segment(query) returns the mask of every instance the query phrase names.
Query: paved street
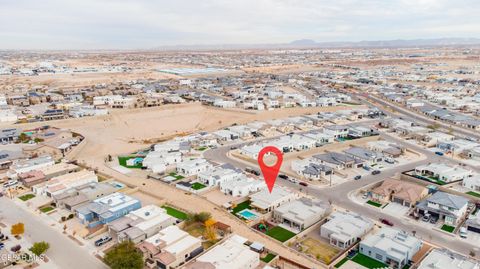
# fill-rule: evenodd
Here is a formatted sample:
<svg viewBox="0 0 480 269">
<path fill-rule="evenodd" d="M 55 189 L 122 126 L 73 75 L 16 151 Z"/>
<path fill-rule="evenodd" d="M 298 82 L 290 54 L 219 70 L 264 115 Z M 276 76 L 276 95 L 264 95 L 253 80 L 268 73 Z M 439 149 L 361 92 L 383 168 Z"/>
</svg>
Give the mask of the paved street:
<svg viewBox="0 0 480 269">
<path fill-rule="evenodd" d="M 5 197 L 0 197 L 0 221 L 7 218 L 9 222 L 14 223 L 21 222 L 25 224 L 25 236 L 32 242 L 45 241 L 50 244 L 50 249 L 47 253 L 48 257 L 52 259 L 60 268 L 79 269 L 94 269 L 109 268 L 95 257 L 87 252 L 89 251 L 84 247 L 80 246 L 76 243 L 68 238 L 58 230 L 54 229 L 36 215 L 15 204 L 13 201 Z"/>
</svg>

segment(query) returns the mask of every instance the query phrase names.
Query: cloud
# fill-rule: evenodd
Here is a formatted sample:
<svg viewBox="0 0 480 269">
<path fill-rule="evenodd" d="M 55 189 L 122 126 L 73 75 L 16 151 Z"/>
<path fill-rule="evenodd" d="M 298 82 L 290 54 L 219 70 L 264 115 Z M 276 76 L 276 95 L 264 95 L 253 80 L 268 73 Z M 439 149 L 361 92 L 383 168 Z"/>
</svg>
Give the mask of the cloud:
<svg viewBox="0 0 480 269">
<path fill-rule="evenodd" d="M 477 17 L 480 10 L 480 2 L 476 0 L 360 0 L 228 0 L 177 0 L 173 1 L 139 0 L 36 0 L 0 0 L 0 49 L 28 49 L 32 48 L 49 49 L 63 48 L 68 49 L 117 48 L 121 49 L 136 48 L 150 48 L 164 45 L 277 43 L 289 42 L 293 40 L 307 38 L 319 41 L 356 41 L 365 40 L 429 38 L 436 37 L 480 37 L 480 21 Z"/>
</svg>

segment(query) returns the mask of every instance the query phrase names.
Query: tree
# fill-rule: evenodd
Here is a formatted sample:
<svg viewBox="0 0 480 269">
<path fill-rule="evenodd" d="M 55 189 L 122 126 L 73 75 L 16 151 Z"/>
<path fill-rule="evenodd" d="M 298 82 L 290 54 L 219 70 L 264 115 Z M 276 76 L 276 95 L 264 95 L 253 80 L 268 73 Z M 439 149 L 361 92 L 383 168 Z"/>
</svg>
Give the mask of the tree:
<svg viewBox="0 0 480 269">
<path fill-rule="evenodd" d="M 22 223 L 19 223 L 12 225 L 11 230 L 11 234 L 15 236 L 21 235 L 24 234 L 25 230 L 24 224 Z"/>
<path fill-rule="evenodd" d="M 130 241 L 124 241 L 111 249 L 111 250 L 107 252 L 104 258 L 105 263 L 113 269 L 123 269 L 127 268 L 132 269 L 143 269 L 143 255 L 135 248 L 135 244 Z"/>
<path fill-rule="evenodd" d="M 49 243 L 45 242 L 46 241 L 42 241 L 40 242 L 35 242 L 31 248 L 29 250 L 36 255 L 39 256 L 42 254 L 43 254 L 48 250 L 50 246 Z"/>
</svg>

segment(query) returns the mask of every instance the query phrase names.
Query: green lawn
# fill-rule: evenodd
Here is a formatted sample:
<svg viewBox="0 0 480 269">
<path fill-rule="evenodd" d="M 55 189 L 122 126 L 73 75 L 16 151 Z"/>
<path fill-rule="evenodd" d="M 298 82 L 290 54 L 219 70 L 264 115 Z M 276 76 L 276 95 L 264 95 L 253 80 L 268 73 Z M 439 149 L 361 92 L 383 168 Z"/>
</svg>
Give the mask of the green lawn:
<svg viewBox="0 0 480 269">
<path fill-rule="evenodd" d="M 171 176 L 175 178 L 177 179 L 175 180 L 179 180 L 184 178 L 184 176 L 176 174 L 175 172 L 171 172 L 170 174 L 169 172 L 169 176 Z"/>
<path fill-rule="evenodd" d="M 367 204 L 377 207 L 381 207 L 383 205 L 377 202 L 375 202 L 371 200 L 370 200 L 366 202 L 368 203 Z"/>
<path fill-rule="evenodd" d="M 186 213 L 171 207 L 167 206 L 162 206 L 162 208 L 166 209 L 168 215 L 169 215 L 181 220 L 186 220 L 188 216 L 187 215 Z"/>
<path fill-rule="evenodd" d="M 233 209 L 232 213 L 235 214 L 236 214 L 241 211 L 245 209 L 251 209 L 250 205 L 252 201 L 248 200 L 246 201 L 245 201 L 237 205 Z"/>
<path fill-rule="evenodd" d="M 295 236 L 296 234 L 283 228 L 279 226 L 276 226 L 276 227 L 269 229 L 266 234 L 271 237 L 283 243 L 284 242 Z"/>
<path fill-rule="evenodd" d="M 48 206 L 46 207 L 40 208 L 40 211 L 44 213 L 50 212 L 50 211 L 54 210 L 54 208 L 50 206 Z"/>
<path fill-rule="evenodd" d="M 143 165 L 141 163 L 133 166 L 129 166 L 126 164 L 127 160 L 134 158 L 136 158 L 136 156 L 119 156 L 118 159 L 120 165 L 125 167 L 128 168 L 134 168 L 138 169 L 142 168 Z"/>
<path fill-rule="evenodd" d="M 195 190 L 199 190 L 204 188 L 207 187 L 203 184 L 196 182 L 192 184 L 191 187 L 191 188 Z"/>
<path fill-rule="evenodd" d="M 266 263 L 269 263 L 272 259 L 276 257 L 277 256 L 271 253 L 269 253 L 264 257 L 259 259 Z"/>
<path fill-rule="evenodd" d="M 35 195 L 33 194 L 26 194 L 17 198 L 21 199 L 19 200 L 25 201 L 29 200 L 35 197 Z"/>
<path fill-rule="evenodd" d="M 447 232 L 452 233 L 455 229 L 455 227 L 444 224 L 441 228 L 443 230 Z"/>
<path fill-rule="evenodd" d="M 470 191 L 465 194 L 467 194 L 475 197 L 480 198 L 480 193 L 474 192 L 475 191 Z"/>
<path fill-rule="evenodd" d="M 360 253 L 359 253 L 353 257 L 352 260 L 354 262 L 370 269 L 379 268 L 385 268 L 389 267 L 385 264 Z"/>
<path fill-rule="evenodd" d="M 349 260 L 346 256 L 345 258 L 344 258 L 336 264 L 334 266 L 335 268 L 339 268 L 340 267 L 344 264 Z"/>
</svg>

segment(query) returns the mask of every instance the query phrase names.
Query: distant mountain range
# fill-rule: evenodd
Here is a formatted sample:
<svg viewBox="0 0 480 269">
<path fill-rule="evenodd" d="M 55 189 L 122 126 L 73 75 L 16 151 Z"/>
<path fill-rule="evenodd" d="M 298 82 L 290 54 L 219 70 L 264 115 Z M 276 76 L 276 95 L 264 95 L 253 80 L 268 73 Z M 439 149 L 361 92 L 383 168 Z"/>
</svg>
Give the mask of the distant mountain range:
<svg viewBox="0 0 480 269">
<path fill-rule="evenodd" d="M 162 46 L 154 48 L 154 50 L 214 50 L 218 49 L 222 50 L 237 49 L 265 49 L 272 48 L 276 49 L 287 48 L 291 49 L 296 48 L 375 48 L 414 47 L 422 47 L 445 46 L 455 46 L 480 45 L 480 38 L 437 38 L 435 39 L 415 39 L 407 40 L 403 39 L 391 40 L 367 41 L 349 42 L 319 42 L 309 39 L 296 40 L 289 43 L 279 44 L 234 44 L 212 45 L 189 45 L 167 46 Z"/>
</svg>

